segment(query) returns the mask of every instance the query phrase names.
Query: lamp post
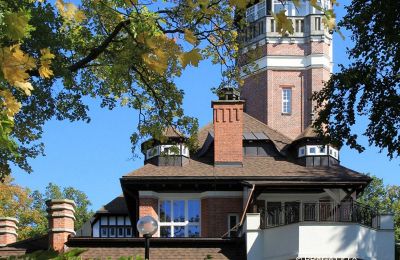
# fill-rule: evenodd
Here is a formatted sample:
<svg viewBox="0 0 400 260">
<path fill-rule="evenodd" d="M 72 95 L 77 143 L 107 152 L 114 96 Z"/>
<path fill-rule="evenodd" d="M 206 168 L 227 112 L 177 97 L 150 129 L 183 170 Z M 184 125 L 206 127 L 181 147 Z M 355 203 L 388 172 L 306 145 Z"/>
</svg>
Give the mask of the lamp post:
<svg viewBox="0 0 400 260">
<path fill-rule="evenodd" d="M 153 217 L 149 216 L 144 216 L 139 219 L 137 223 L 137 229 L 140 234 L 142 234 L 145 239 L 145 260 L 149 260 L 149 253 L 150 243 L 149 239 L 153 236 L 152 235 L 156 233 L 158 229 L 158 223 Z"/>
</svg>

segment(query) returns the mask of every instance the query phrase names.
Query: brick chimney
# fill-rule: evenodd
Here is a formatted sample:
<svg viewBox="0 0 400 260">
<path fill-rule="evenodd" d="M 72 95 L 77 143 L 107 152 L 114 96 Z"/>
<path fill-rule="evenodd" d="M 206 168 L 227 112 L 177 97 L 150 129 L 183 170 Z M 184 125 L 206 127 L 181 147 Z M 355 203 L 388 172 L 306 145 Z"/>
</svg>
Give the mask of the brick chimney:
<svg viewBox="0 0 400 260">
<path fill-rule="evenodd" d="M 70 235 L 75 235 L 74 227 L 75 215 L 74 217 L 75 209 L 75 205 L 74 201 L 65 199 L 55 199 L 46 201 L 48 215 L 49 227 L 49 248 L 55 251 L 59 252 L 64 250 L 64 245 L 67 241 Z"/>
<path fill-rule="evenodd" d="M 16 242 L 17 238 L 17 232 L 18 226 L 17 228 L 18 221 L 16 218 L 4 217 L 0 217 L 0 247 L 3 247 Z"/>
<path fill-rule="evenodd" d="M 214 132 L 214 164 L 217 166 L 241 166 L 243 159 L 243 113 L 244 101 L 239 99 L 238 93 L 232 88 L 223 88 L 219 94 L 219 101 L 212 101 Z"/>
</svg>

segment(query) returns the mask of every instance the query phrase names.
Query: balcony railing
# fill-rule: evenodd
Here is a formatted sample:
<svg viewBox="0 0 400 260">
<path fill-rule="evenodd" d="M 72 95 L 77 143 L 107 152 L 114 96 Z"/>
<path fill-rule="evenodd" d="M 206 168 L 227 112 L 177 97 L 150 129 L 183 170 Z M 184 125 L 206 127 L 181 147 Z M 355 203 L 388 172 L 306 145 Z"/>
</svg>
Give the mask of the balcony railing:
<svg viewBox="0 0 400 260">
<path fill-rule="evenodd" d="M 262 220 L 261 224 L 262 228 L 269 228 L 302 222 L 335 222 L 356 223 L 373 228 L 379 229 L 379 216 L 378 211 L 366 206 L 353 202 L 343 202 L 340 204 L 329 202 L 309 202 L 305 203 L 295 202 L 285 203 L 285 206 L 270 206 L 265 210 L 261 210 Z"/>
</svg>

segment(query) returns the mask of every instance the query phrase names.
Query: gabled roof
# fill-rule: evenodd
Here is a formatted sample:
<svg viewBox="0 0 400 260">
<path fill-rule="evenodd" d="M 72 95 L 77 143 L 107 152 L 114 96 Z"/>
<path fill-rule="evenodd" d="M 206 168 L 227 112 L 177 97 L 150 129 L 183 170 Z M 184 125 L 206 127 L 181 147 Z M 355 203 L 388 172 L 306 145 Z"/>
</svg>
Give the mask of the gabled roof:
<svg viewBox="0 0 400 260">
<path fill-rule="evenodd" d="M 123 194 L 120 195 L 96 211 L 96 214 L 128 214 L 128 211 L 124 196 L 123 197 Z"/>
</svg>

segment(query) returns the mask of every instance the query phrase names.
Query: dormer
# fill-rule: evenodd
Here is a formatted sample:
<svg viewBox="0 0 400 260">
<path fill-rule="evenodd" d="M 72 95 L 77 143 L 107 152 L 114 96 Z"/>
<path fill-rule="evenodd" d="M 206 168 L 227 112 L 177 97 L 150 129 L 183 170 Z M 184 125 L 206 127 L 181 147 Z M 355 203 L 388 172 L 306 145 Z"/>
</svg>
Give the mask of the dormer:
<svg viewBox="0 0 400 260">
<path fill-rule="evenodd" d="M 309 167 L 327 166 L 338 165 L 339 163 L 339 150 L 335 147 L 331 145 L 323 143 L 313 128 L 310 126 L 304 130 L 302 134 L 298 136 L 292 144 L 292 153 L 299 163 L 300 164 Z"/>
<path fill-rule="evenodd" d="M 150 163 L 159 166 L 182 166 L 186 164 L 189 160 L 190 155 L 188 146 L 186 144 L 186 138 L 174 128 L 170 127 L 163 131 L 163 136 L 162 140 L 160 140 L 153 138 L 143 142 L 141 146 L 141 150 L 145 157 L 144 164 Z"/>
</svg>

